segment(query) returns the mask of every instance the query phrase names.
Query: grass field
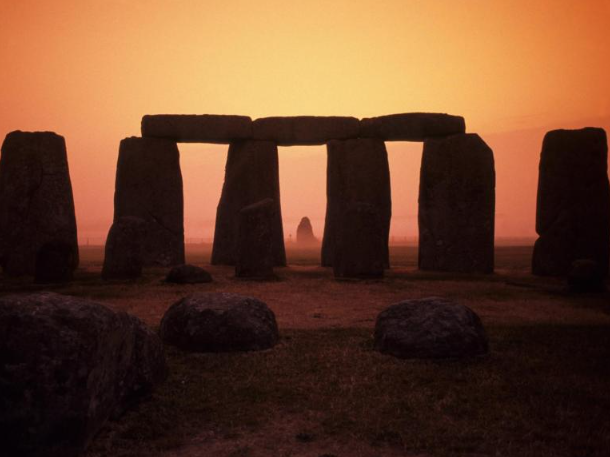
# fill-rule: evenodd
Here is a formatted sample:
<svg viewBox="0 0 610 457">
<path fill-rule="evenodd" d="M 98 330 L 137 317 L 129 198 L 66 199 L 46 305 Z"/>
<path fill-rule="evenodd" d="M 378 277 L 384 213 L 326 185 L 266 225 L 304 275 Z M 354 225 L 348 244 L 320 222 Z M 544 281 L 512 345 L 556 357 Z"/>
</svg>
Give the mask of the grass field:
<svg viewBox="0 0 610 457">
<path fill-rule="evenodd" d="M 209 266 L 209 247 L 192 245 L 188 251 L 188 261 L 208 268 L 216 282 L 192 287 L 164 284 L 164 269 L 149 269 L 139 281 L 103 283 L 100 278 L 103 249 L 94 247 L 82 248 L 82 265 L 73 284 L 51 288 L 57 292 L 90 298 L 112 307 L 134 313 L 156 328 L 166 308 L 183 296 L 200 291 L 228 291 L 255 296 L 266 302 L 276 313 L 282 338 L 279 346 L 267 352 L 233 354 L 187 354 L 167 346 L 171 375 L 155 394 L 123 417 L 109 424 L 91 445 L 87 457 L 110 456 L 316 456 L 610 456 L 610 294 L 570 295 L 560 279 L 531 277 L 529 270 L 531 247 L 497 247 L 495 275 L 473 276 L 418 272 L 416 247 L 394 247 L 391 251 L 392 270 L 380 281 L 334 281 L 331 270 L 319 267 L 319 251 L 289 249 L 289 267 L 276 270 L 280 280 L 268 283 L 235 280 L 232 267 Z M 478 312 L 487 330 L 492 350 L 488 356 L 468 361 L 444 361 L 398 360 L 372 351 L 372 331 L 376 315 L 393 302 L 432 295 L 452 298 Z M 30 283 L 5 279 L 0 285 L 2 294 L 43 289 Z"/>
</svg>

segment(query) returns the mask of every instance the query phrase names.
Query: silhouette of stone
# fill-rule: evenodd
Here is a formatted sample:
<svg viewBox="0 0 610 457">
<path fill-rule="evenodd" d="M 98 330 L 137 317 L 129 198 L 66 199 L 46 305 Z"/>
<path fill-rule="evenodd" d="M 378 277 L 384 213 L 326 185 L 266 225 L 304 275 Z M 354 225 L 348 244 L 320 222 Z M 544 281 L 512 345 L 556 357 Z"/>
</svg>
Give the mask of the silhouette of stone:
<svg viewBox="0 0 610 457">
<path fill-rule="evenodd" d="M 147 395 L 166 377 L 167 371 L 162 344 L 158 337 L 138 319 L 123 312 L 116 313 L 101 305 L 88 300 L 48 293 L 0 297 L 0 406 L 0 441 L 2 445 L 2 455 L 10 456 L 73 457 L 79 455 L 110 417 L 117 417 L 138 400 Z"/>
<path fill-rule="evenodd" d="M 578 259 L 573 262 L 567 278 L 569 289 L 573 292 L 581 293 L 582 292 L 602 292 L 606 289 L 605 280 L 605 276 L 599 264 L 595 260 L 589 259 Z"/>
<path fill-rule="evenodd" d="M 377 207 L 366 203 L 350 203 L 345 209 L 339 222 L 337 233 L 341 233 L 336 240 L 333 264 L 334 275 L 338 278 L 378 278 L 384 276 L 384 267 L 387 261 L 387 233 L 381 219 Z"/>
<path fill-rule="evenodd" d="M 35 283 L 60 283 L 72 281 L 73 267 L 75 263 L 74 254 L 75 256 L 74 247 L 64 242 L 50 242 L 42 246 L 36 255 L 35 274 Z"/>
<path fill-rule="evenodd" d="M 607 276 L 610 251 L 610 194 L 607 171 L 607 140 L 605 130 L 597 128 L 586 128 L 579 130 L 557 130 L 548 132 L 544 138 L 540 162 L 536 226 L 539 237 L 535 244 L 532 265 L 533 273 L 539 275 L 564 276 L 569 273 L 573 262 L 578 259 L 590 259 L 597 262 L 603 275 Z"/>
<path fill-rule="evenodd" d="M 303 246 L 309 246 L 317 244 L 317 240 L 314 235 L 312 226 L 309 217 L 303 217 L 300 222 L 297 228 L 296 235 L 296 241 L 298 245 Z"/>
<path fill-rule="evenodd" d="M 37 256 L 42 248 L 49 243 L 61 243 L 70 247 L 71 272 L 78 266 L 78 255 L 77 232 L 73 197 L 64 138 L 52 132 L 27 132 L 15 131 L 7 135 L 2 146 L 2 159 L 0 163 L 0 263 L 5 274 L 10 276 L 29 275 L 35 274 Z"/>
<path fill-rule="evenodd" d="M 105 257 L 102 272 L 103 279 L 110 280 L 116 279 L 121 280 L 137 279 L 141 276 L 144 259 L 144 243 L 146 236 L 146 230 L 147 224 L 145 220 L 140 218 L 126 216 L 121 218 L 113 223 L 109 232 L 105 247 Z"/>
<path fill-rule="evenodd" d="M 218 207 L 212 256 L 212 264 L 235 265 L 237 256 L 237 245 L 239 222 L 239 213 L 242 208 L 268 198 L 274 199 L 275 204 L 275 212 L 272 228 L 272 239 L 274 260 L 275 266 L 286 266 L 286 259 L 283 235 L 279 187 L 278 154 L 277 147 L 273 142 L 263 141 L 244 141 L 232 143 L 229 148 L 222 193 Z"/>
<path fill-rule="evenodd" d="M 114 221 L 126 216 L 136 217 L 146 220 L 144 241 L 144 266 L 158 265 L 165 266 L 184 264 L 183 191 L 178 149 L 175 142 L 157 139 L 131 137 L 121 141 L 118 162 L 116 184 Z"/>
<path fill-rule="evenodd" d="M 407 300 L 391 306 L 378 315 L 375 327 L 375 350 L 400 358 L 464 358 L 482 355 L 488 352 L 488 343 L 485 331 L 479 318 L 470 308 L 445 299 L 433 297 L 415 300 Z"/>
<path fill-rule="evenodd" d="M 247 278 L 258 278 L 262 279 L 274 277 L 273 268 L 274 264 L 273 245 L 273 225 L 275 218 L 275 210 L 277 206 L 272 199 L 266 199 L 241 209 L 239 215 L 238 239 L 237 248 L 237 258 L 235 272 L 236 277 Z"/>
<path fill-rule="evenodd" d="M 422 159 L 420 181 L 419 206 L 419 269 L 430 270 L 475 273 L 492 273 L 494 268 L 494 240 L 495 176 L 493 152 L 477 134 L 465 134 L 452 136 L 444 139 L 430 139 L 425 142 Z"/>
<path fill-rule="evenodd" d="M 147 115 L 142 118 L 141 127 L 142 137 L 147 137 L 167 139 L 177 142 L 196 142 L 226 144 L 236 141 L 252 138 L 252 121 L 250 117 L 230 115 Z"/>
<path fill-rule="evenodd" d="M 352 117 L 335 117 L 297 116 L 295 117 L 271 117 L 256 119 L 253 123 L 253 138 L 257 140 L 265 140 L 272 141 L 281 146 L 306 145 L 319 145 L 324 144 L 331 140 L 339 140 L 355 138 L 359 136 L 359 120 Z"/>
<path fill-rule="evenodd" d="M 186 264 L 173 267 L 168 274 L 166 278 L 166 282 L 180 284 L 189 284 L 210 283 L 214 281 L 211 276 L 205 269 L 192 265 Z"/>
<path fill-rule="evenodd" d="M 404 114 L 396 114 L 364 119 L 360 120 L 360 137 L 365 138 L 375 138 L 387 141 L 424 141 L 429 138 L 446 136 L 465 133 L 465 122 L 463 117 L 437 113 L 406 113 Z"/>
<path fill-rule="evenodd" d="M 279 334 L 275 316 L 266 304 L 254 298 L 228 293 L 200 293 L 180 300 L 167 310 L 161 322 L 160 333 L 162 340 L 166 343 L 190 352 L 226 352 L 263 350 L 273 347 L 278 342 Z"/>
<path fill-rule="evenodd" d="M 391 214 L 391 198 L 389 169 L 387 152 L 383 141 L 374 139 L 356 139 L 358 140 L 332 141 L 328 143 L 327 190 L 327 208 L 322 250 L 322 266 L 332 266 L 334 261 L 336 240 L 342 236 L 340 221 L 345 210 L 349 204 L 357 202 L 367 203 L 371 205 L 377 210 L 384 238 L 383 249 L 384 267 L 389 267 L 388 243 Z"/>
</svg>

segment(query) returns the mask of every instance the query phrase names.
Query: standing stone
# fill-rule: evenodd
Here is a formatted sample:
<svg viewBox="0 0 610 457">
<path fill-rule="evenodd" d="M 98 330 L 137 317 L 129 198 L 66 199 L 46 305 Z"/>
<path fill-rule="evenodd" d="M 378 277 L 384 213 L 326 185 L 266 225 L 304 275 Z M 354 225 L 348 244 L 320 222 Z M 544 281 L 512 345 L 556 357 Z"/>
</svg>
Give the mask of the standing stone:
<svg viewBox="0 0 610 457">
<path fill-rule="evenodd" d="M 52 132 L 26 132 L 16 131 L 8 134 L 2 146 L 2 159 L 0 163 L 0 263 L 5 274 L 14 276 L 35 274 L 37 257 L 45 259 L 44 253 L 39 252 L 46 246 L 62 244 L 70 251 L 67 255 L 56 258 L 57 266 L 65 272 L 67 278 L 78 265 L 78 255 L 77 232 L 73 197 L 64 138 Z M 61 264 L 62 260 L 68 264 Z"/>
<path fill-rule="evenodd" d="M 278 152 L 276 144 L 268 141 L 244 141 L 232 143 L 229 148 L 225 174 L 225 180 L 217 212 L 212 258 L 212 264 L 235 265 L 237 256 L 237 245 L 239 221 L 239 213 L 241 209 L 252 204 L 268 198 L 274 200 L 275 208 L 272 226 L 272 239 L 274 262 L 275 266 L 286 266 L 286 260 L 281 213 L 279 185 Z"/>
<path fill-rule="evenodd" d="M 236 277 L 249 278 L 272 278 L 274 262 L 273 249 L 273 227 L 276 205 L 272 199 L 266 199 L 241 209 L 239 215 L 238 240 L 237 246 Z"/>
<path fill-rule="evenodd" d="M 383 141 L 374 139 L 359 139 L 343 141 L 332 141 L 328 143 L 327 188 L 327 206 L 325 226 L 322 249 L 322 266 L 332 266 L 335 258 L 335 246 L 339 238 L 343 236 L 340 221 L 348 205 L 356 202 L 367 203 L 373 206 L 378 213 L 384 240 L 382 251 L 385 268 L 389 267 L 389 255 L 388 244 L 391 213 L 391 195 L 389 169 L 387 152 Z"/>
<path fill-rule="evenodd" d="M 131 137 L 121 141 L 119 153 L 116 182 L 114 222 L 125 216 L 140 218 L 146 222 L 144 243 L 144 266 L 158 265 L 167 266 L 183 264 L 185 260 L 184 247 L 183 204 L 183 191 L 178 149 L 175 142 L 157 139 Z"/>
<path fill-rule="evenodd" d="M 607 156 L 608 150 L 606 134 L 602 128 L 587 128 L 579 130 L 557 130 L 548 132 L 543 141 L 539 173 L 536 228 L 539 237 L 535 244 L 532 267 L 534 274 L 541 275 L 561 276 L 568 275 L 575 260 L 584 259 L 596 261 L 603 277 L 608 274 L 610 250 L 610 194 L 607 170 Z"/>
<path fill-rule="evenodd" d="M 494 268 L 494 222 L 495 200 L 495 176 L 493 152 L 477 134 L 463 134 L 440 139 L 427 140 L 424 144 L 420 180 L 419 207 L 419 269 L 426 270 L 478 273 L 492 273 Z"/>
<path fill-rule="evenodd" d="M 365 203 L 350 203 L 342 214 L 338 231 L 342 235 L 337 237 L 334 254 L 333 267 L 335 278 L 376 278 L 383 277 L 385 264 L 387 260 L 385 247 L 387 247 L 387 235 L 378 210 L 375 206 Z"/>
<path fill-rule="evenodd" d="M 300 222 L 297 228 L 296 239 L 297 245 L 302 246 L 309 246 L 317 244 L 318 242 L 314 235 L 312 225 L 310 219 L 307 217 L 303 217 Z"/>
<path fill-rule="evenodd" d="M 35 272 L 35 283 L 63 283 L 71 281 L 73 276 L 73 271 L 72 266 L 75 261 L 74 257 L 75 253 L 73 247 L 69 244 L 59 241 L 55 241 L 43 245 L 36 255 Z"/>
<path fill-rule="evenodd" d="M 129 280 L 139 278 L 142 273 L 142 269 L 144 261 L 144 241 L 146 237 L 146 221 L 140 218 L 126 216 L 121 218 L 113 223 L 108 236 L 105 247 L 105 256 L 102 274 L 103 279 L 108 280 L 118 279 L 119 280 Z"/>
</svg>

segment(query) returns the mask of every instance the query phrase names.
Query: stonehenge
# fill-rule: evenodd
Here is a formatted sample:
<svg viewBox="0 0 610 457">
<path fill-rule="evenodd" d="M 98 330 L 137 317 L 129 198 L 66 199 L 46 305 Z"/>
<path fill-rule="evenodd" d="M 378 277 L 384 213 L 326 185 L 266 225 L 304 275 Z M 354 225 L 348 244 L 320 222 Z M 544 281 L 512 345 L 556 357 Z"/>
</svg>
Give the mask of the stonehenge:
<svg viewBox="0 0 610 457">
<path fill-rule="evenodd" d="M 183 201 L 183 187 L 179 159 L 179 153 L 176 143 L 169 140 L 131 137 L 121 141 L 120 145 L 116 179 L 114 223 L 126 216 L 140 218 L 146 222 L 144 239 L 143 266 L 171 266 L 185 263 L 184 252 Z"/>
<path fill-rule="evenodd" d="M 493 152 L 477 134 L 460 134 L 441 139 L 429 139 L 425 141 L 421 166 L 418 221 L 420 237 L 419 242 L 419 268 L 423 270 L 445 271 L 471 273 L 492 273 L 494 268 L 495 175 Z"/>
<path fill-rule="evenodd" d="M 64 138 L 52 132 L 29 132 L 15 131 L 8 134 L 2 146 L 2 159 L 0 163 L 0 264 L 6 276 L 37 275 L 41 281 L 69 280 L 72 271 L 76 269 L 79 261 L 74 203 Z M 51 264 L 62 272 L 58 277 L 52 272 L 48 276 L 47 269 Z M 37 266 L 37 259 L 42 263 Z"/>
<path fill-rule="evenodd" d="M 332 141 L 328 143 L 327 188 L 327 204 L 326 221 L 322 249 L 322 266 L 332 266 L 336 259 L 335 248 L 337 244 L 351 228 L 343 224 L 343 214 L 351 203 L 366 203 L 373 206 L 378 215 L 379 221 L 379 228 L 383 242 L 380 246 L 384 266 L 389 268 L 389 256 L 388 243 L 391 214 L 391 197 L 389 167 L 387 153 L 384 142 L 376 139 L 355 139 L 343 141 Z"/>
<path fill-rule="evenodd" d="M 586 128 L 578 130 L 556 130 L 548 132 L 543 141 L 540 163 L 536 220 L 536 230 L 539 235 L 534 247 L 532 270 L 534 274 L 546 276 L 565 276 L 569 274 L 575 261 L 586 260 L 595 261 L 602 276 L 607 276 L 610 251 L 610 192 L 607 171 L 607 158 L 608 150 L 606 132 L 601 128 Z"/>
</svg>

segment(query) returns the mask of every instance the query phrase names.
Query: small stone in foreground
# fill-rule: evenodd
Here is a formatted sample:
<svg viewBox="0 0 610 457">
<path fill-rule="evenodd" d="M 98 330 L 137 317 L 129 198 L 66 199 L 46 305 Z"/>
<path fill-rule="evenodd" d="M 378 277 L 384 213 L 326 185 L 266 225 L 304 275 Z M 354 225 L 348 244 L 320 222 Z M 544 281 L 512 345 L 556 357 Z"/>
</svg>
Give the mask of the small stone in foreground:
<svg viewBox="0 0 610 457">
<path fill-rule="evenodd" d="M 205 269 L 192 265 L 186 264 L 174 267 L 171 269 L 166 278 L 166 282 L 180 284 L 190 284 L 209 283 L 213 281 L 211 276 Z"/>
<path fill-rule="evenodd" d="M 200 293 L 180 300 L 169 308 L 161 321 L 160 334 L 164 342 L 191 352 L 227 352 L 263 350 L 275 346 L 279 339 L 279 334 L 275 316 L 266 304 L 256 298 L 227 293 Z"/>
<path fill-rule="evenodd" d="M 488 352 L 488 344 L 486 335 L 479 317 L 469 308 L 446 299 L 435 297 L 421 299 L 407 300 L 391 306 L 378 315 L 375 327 L 375 350 L 400 358 L 462 358 L 482 355 Z"/>
</svg>

